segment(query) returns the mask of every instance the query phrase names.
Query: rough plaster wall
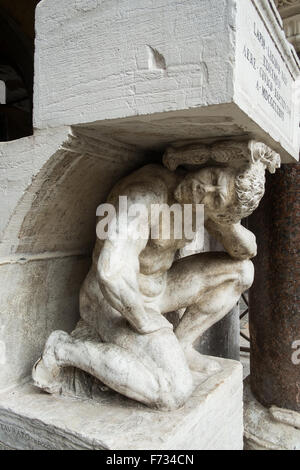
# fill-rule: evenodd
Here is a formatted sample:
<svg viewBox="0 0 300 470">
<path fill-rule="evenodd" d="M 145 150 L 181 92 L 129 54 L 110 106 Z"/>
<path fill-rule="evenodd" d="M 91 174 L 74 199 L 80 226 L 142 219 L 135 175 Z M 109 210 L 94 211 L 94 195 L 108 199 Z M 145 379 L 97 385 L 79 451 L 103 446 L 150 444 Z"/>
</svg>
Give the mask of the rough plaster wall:
<svg viewBox="0 0 300 470">
<path fill-rule="evenodd" d="M 47 252 L 84 253 L 90 250 L 95 238 L 95 215 L 98 204 L 104 200 L 114 183 L 125 173 L 143 164 L 143 153 L 134 146 L 121 143 L 107 137 L 102 137 L 101 133 L 84 129 L 70 130 L 56 146 L 51 148 L 52 153 L 39 160 L 41 168 L 37 174 L 30 178 L 30 168 L 32 164 L 32 153 L 42 154 L 46 151 L 44 145 L 39 145 L 37 149 L 34 142 L 29 154 L 22 157 L 19 168 L 14 158 L 15 153 L 7 146 L 10 150 L 7 155 L 3 150 L 4 162 L 8 156 L 9 161 L 5 166 L 11 166 L 11 178 L 8 186 L 9 172 L 5 171 L 4 192 L 7 186 L 15 198 L 7 197 L 9 206 L 3 209 L 4 221 L 10 218 L 3 232 L 0 247 L 0 255 L 6 256 L 27 253 L 35 254 Z M 24 166 L 29 169 L 25 181 L 22 175 Z M 48 142 L 48 130 L 43 135 L 43 143 Z M 28 189 L 21 191 L 20 184 L 28 185 Z M 15 193 L 11 181 L 15 178 Z"/>
<path fill-rule="evenodd" d="M 28 376 L 34 363 L 38 358 L 43 348 L 46 339 L 54 329 L 60 329 L 70 332 L 73 328 L 78 317 L 78 292 L 88 268 L 90 261 L 88 256 L 50 258 L 31 260 L 26 263 L 0 264 L 0 389 L 6 389 L 21 381 Z"/>
<path fill-rule="evenodd" d="M 0 143 L 0 197 L 1 201 L 0 208 L 0 250 L 3 245 L 4 231 L 20 199 L 30 185 L 32 180 L 46 162 L 57 150 L 62 142 L 67 139 L 69 128 L 64 127 L 57 129 L 38 131 L 35 135 L 10 142 L 4 142 Z M 2 256 L 4 251 L 0 251 Z M 21 212 L 19 217 L 22 217 Z"/>
<path fill-rule="evenodd" d="M 56 126 L 153 113 L 179 110 L 219 103 L 232 102 L 233 92 L 234 46 L 235 28 L 235 0 L 144 0 L 141 4 L 140 0 L 44 0 L 38 6 L 36 12 L 37 35 L 36 39 L 34 109 L 34 127 Z"/>
</svg>

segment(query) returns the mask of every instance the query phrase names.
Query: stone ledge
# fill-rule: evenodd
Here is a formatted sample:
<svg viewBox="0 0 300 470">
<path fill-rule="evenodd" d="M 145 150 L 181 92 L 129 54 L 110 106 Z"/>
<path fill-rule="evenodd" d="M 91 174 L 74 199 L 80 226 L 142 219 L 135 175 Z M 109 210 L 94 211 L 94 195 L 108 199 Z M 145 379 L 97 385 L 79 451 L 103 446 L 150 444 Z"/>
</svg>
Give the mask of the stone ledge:
<svg viewBox="0 0 300 470">
<path fill-rule="evenodd" d="M 249 378 L 247 378 L 245 382 L 244 399 L 244 418 L 245 428 L 244 432 L 245 450 L 300 450 L 300 430 L 290 425 L 276 421 L 268 409 L 263 406 L 256 400 L 251 391 Z"/>
<path fill-rule="evenodd" d="M 0 442 L 9 448 L 24 450 L 43 450 L 47 449 L 64 450 L 86 449 L 105 450 L 149 450 L 153 449 L 164 450 L 239 450 L 243 448 L 242 385 L 242 366 L 237 362 L 218 358 L 223 370 L 204 380 L 196 387 L 191 397 L 184 407 L 174 412 L 162 412 L 149 409 L 113 392 L 103 392 L 99 400 L 95 402 L 64 397 L 54 397 L 40 391 L 29 384 L 0 395 Z"/>
</svg>

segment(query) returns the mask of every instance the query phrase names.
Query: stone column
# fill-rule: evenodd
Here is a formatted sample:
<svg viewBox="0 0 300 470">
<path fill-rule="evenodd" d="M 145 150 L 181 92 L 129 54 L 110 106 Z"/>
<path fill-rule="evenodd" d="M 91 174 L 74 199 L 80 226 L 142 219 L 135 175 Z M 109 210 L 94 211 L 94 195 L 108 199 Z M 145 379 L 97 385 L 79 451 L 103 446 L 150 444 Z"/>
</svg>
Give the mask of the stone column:
<svg viewBox="0 0 300 470">
<path fill-rule="evenodd" d="M 265 196 L 259 208 L 249 219 L 249 228 L 257 234 L 258 254 L 255 260 L 255 280 L 250 292 L 249 312 L 250 316 L 251 351 L 251 369 L 250 382 L 251 390 L 246 391 L 246 417 L 245 422 L 246 442 L 249 448 L 300 448 L 300 428 L 296 429 L 300 422 L 300 363 L 296 348 L 299 347 L 300 335 L 299 294 L 300 285 L 299 256 L 300 234 L 300 164 L 285 165 L 267 181 Z"/>
<path fill-rule="evenodd" d="M 240 312 L 239 303 L 223 319 L 206 331 L 202 337 L 198 341 L 195 346 L 199 352 L 206 355 L 225 358 L 240 361 Z M 207 232 L 206 243 L 204 247 L 204 251 L 224 251 L 223 246 L 211 236 Z"/>
<path fill-rule="evenodd" d="M 256 274 L 254 283 L 250 293 L 251 368 L 251 387 L 254 394 L 263 405 L 268 406 L 274 405 L 300 412 L 300 366 L 296 366 L 292 361 L 293 347 L 300 338 L 299 294 L 300 285 L 299 256 L 300 234 L 300 201 L 299 197 L 300 187 L 300 164 L 286 165 L 275 175 L 269 179 L 266 194 L 260 208 L 250 218 L 251 229 L 255 230 L 259 247 L 258 254 L 255 260 Z"/>
<path fill-rule="evenodd" d="M 240 311 L 238 303 L 235 308 L 219 322 L 213 326 L 199 339 L 199 343 L 196 347 L 199 352 L 211 356 L 220 357 L 240 361 L 240 324 L 239 315 Z"/>
<path fill-rule="evenodd" d="M 250 295 L 249 313 L 251 340 L 251 373 L 249 382 L 245 388 L 245 439 L 247 449 L 300 449 L 300 353 L 299 349 L 300 339 L 299 292 L 300 284 L 299 259 L 300 225 L 299 201 L 300 181 L 300 164 L 285 165 L 271 178 L 267 181 L 265 196 L 257 212 L 252 215 L 249 222 L 257 237 L 258 247 L 258 255 L 255 260 L 256 276 Z M 276 5 L 279 9 L 287 39 L 293 44 L 298 54 L 300 50 L 300 0 L 276 0 Z"/>
</svg>

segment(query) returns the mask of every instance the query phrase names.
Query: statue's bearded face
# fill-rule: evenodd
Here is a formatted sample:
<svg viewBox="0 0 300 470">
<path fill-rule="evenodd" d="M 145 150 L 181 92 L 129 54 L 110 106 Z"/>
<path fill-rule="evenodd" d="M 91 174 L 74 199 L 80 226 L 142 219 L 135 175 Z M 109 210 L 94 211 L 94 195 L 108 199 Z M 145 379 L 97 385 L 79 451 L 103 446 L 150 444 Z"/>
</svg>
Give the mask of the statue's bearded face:
<svg viewBox="0 0 300 470">
<path fill-rule="evenodd" d="M 213 213 L 221 213 L 231 206 L 234 202 L 235 196 L 235 172 L 229 168 L 209 167 L 196 172 L 188 174 L 183 181 L 177 188 L 175 192 L 175 196 L 178 201 L 185 204 L 204 204 L 206 211 Z"/>
</svg>

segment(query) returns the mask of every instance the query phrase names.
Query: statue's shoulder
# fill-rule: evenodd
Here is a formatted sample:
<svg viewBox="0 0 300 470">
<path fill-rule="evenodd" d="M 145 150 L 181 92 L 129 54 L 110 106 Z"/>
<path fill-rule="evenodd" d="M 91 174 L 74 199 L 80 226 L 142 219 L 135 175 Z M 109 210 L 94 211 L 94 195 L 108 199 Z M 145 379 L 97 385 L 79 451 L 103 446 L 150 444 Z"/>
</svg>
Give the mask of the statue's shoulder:
<svg viewBox="0 0 300 470">
<path fill-rule="evenodd" d="M 147 192 L 158 194 L 167 194 L 171 188 L 176 185 L 177 178 L 174 172 L 172 172 L 160 164 L 148 164 L 136 170 L 116 183 L 111 192 L 108 199 L 111 200 L 120 195 L 127 195 L 135 193 L 141 193 L 145 194 Z"/>
<path fill-rule="evenodd" d="M 125 178 L 122 180 L 135 183 L 144 182 L 147 184 L 148 182 L 162 184 L 160 183 L 168 184 L 173 181 L 175 177 L 175 173 L 171 171 L 162 165 L 160 164 L 148 164 L 136 170 Z"/>
</svg>

